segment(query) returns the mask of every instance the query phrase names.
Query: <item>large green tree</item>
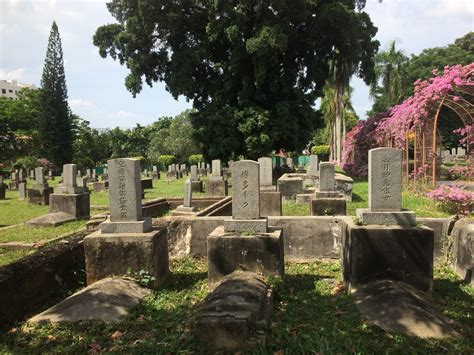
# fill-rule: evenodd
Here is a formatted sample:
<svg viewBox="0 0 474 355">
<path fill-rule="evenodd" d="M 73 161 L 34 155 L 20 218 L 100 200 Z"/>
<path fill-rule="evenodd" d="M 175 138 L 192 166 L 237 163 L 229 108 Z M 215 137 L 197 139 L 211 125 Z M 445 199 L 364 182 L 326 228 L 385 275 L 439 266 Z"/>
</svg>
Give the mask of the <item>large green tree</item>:
<svg viewBox="0 0 474 355">
<path fill-rule="evenodd" d="M 164 82 L 168 91 L 176 98 L 181 95 L 192 101 L 196 110 L 191 116 L 196 138 L 202 143 L 203 153 L 209 158 L 226 158 L 239 155 L 254 158 L 280 148 L 290 151 L 300 150 L 308 143 L 320 117 L 313 108 L 316 98 L 322 94 L 331 60 L 354 67 L 357 75 L 369 83 L 373 76 L 373 59 L 379 44 L 373 39 L 377 31 L 367 14 L 361 11 L 366 0 L 200 0 L 113 0 L 106 5 L 118 23 L 98 27 L 93 40 L 103 58 L 109 55 L 131 70 L 125 81 L 126 87 L 135 95 L 141 91 L 144 80 L 149 86 L 158 81 Z"/>
<path fill-rule="evenodd" d="M 60 169 L 63 164 L 71 162 L 73 155 L 73 127 L 71 114 L 67 100 L 67 91 L 63 59 L 63 54 L 60 36 L 57 25 L 53 22 L 49 38 L 45 62 L 43 69 L 41 84 L 41 97 L 40 104 L 41 108 L 39 118 L 39 137 L 42 155 L 53 162 Z"/>
</svg>

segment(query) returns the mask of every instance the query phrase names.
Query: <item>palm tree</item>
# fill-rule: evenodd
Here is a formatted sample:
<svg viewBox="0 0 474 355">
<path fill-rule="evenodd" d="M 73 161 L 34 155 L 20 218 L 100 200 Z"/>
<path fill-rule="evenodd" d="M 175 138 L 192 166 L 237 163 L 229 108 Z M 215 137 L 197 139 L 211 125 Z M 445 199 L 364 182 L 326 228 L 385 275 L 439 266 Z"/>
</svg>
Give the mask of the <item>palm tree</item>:
<svg viewBox="0 0 474 355">
<path fill-rule="evenodd" d="M 321 109 L 324 115 L 329 134 L 330 158 L 338 164 L 342 161 L 342 143 L 346 133 L 345 112 L 350 105 L 350 101 L 351 89 L 349 83 L 351 77 L 354 72 L 354 68 L 345 63 L 337 63 L 333 61 L 330 67 L 330 75 L 328 80 L 324 89 L 324 97 L 321 103 Z"/>
<path fill-rule="evenodd" d="M 370 87 L 370 94 L 373 98 L 381 91 L 387 96 L 387 109 L 399 103 L 403 96 L 406 85 L 406 80 L 407 76 L 406 69 L 405 70 L 408 58 L 402 51 L 396 48 L 396 40 L 389 43 L 387 50 L 378 53 L 375 57 L 375 78 Z"/>
</svg>

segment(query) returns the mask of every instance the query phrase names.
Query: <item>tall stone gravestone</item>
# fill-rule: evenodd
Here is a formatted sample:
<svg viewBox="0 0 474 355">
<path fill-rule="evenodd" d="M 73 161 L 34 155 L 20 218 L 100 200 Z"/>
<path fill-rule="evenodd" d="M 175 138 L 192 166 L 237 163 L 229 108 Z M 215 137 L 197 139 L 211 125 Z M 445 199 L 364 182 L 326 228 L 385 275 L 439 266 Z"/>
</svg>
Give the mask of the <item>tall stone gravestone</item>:
<svg viewBox="0 0 474 355">
<path fill-rule="evenodd" d="M 49 213 L 54 213 L 61 212 L 69 214 L 75 219 L 88 219 L 90 216 L 90 195 L 88 189 L 77 185 L 77 166 L 74 164 L 65 164 L 63 167 L 63 182 L 57 186 L 54 193 L 50 197 Z"/>
<path fill-rule="evenodd" d="M 142 270 L 146 271 L 155 279 L 152 286 L 157 286 L 163 282 L 168 272 L 168 261 L 167 238 L 165 230 L 152 228 L 151 218 L 143 218 L 141 197 L 142 193 L 140 179 L 140 161 L 133 159 L 113 159 L 108 161 L 110 209 L 110 217 L 100 225 L 100 230 L 90 235 L 84 239 L 85 248 L 87 280 L 88 284 L 110 276 L 122 276 L 130 269 L 135 272 Z"/>
<path fill-rule="evenodd" d="M 359 219 L 366 224 L 393 225 L 414 225 L 416 222 L 416 217 L 414 211 L 402 210 L 401 205 L 402 181 L 402 151 L 394 148 L 377 148 L 369 151 L 368 184 L 368 189 L 369 209 L 358 209 L 356 212 Z"/>
<path fill-rule="evenodd" d="M 260 177 L 259 175 L 260 181 L 260 190 L 263 191 L 275 191 L 276 186 L 273 186 L 273 178 L 272 159 L 268 157 L 263 157 L 258 159 L 259 166 L 260 170 Z"/>
<path fill-rule="evenodd" d="M 267 219 L 260 216 L 259 171 L 259 163 L 247 160 L 232 163 L 233 188 L 232 203 L 232 218 L 224 220 L 224 225 L 217 228 L 207 237 L 208 279 L 209 287 L 213 288 L 224 276 L 240 268 L 250 271 L 260 273 L 266 276 L 282 276 L 284 272 L 283 239 L 282 230 L 273 226 L 269 231 Z"/>
<path fill-rule="evenodd" d="M 184 212 L 188 213 L 197 211 L 196 210 L 196 208 L 192 206 L 192 182 L 190 178 L 188 178 L 185 183 L 184 186 L 184 191 L 183 204 L 179 206 L 178 206 L 176 210 L 180 212 Z"/>
<path fill-rule="evenodd" d="M 53 188 L 48 185 L 45 178 L 44 173 L 44 167 L 36 167 L 35 170 L 35 182 L 32 188 L 27 190 L 27 194 L 28 196 L 29 202 L 34 204 L 49 205 L 49 197 L 53 192 Z"/>
<path fill-rule="evenodd" d="M 33 168 L 32 170 L 30 170 L 29 178 L 32 180 L 36 179 L 35 178 L 35 173 Z"/>
<path fill-rule="evenodd" d="M 20 171 L 19 172 L 18 174 L 19 178 L 19 182 L 22 183 L 26 182 L 27 179 L 26 170 L 22 168 L 18 170 Z"/>
<path fill-rule="evenodd" d="M 160 173 L 157 166 L 156 165 L 152 167 L 152 178 L 156 179 L 160 179 Z"/>
<path fill-rule="evenodd" d="M 346 215 L 346 200 L 343 193 L 335 190 L 335 164 L 328 162 L 321 162 L 319 165 L 319 189 L 315 191 L 314 198 L 310 200 L 311 208 L 311 215 L 315 215 L 319 216 L 324 215 Z"/>
<path fill-rule="evenodd" d="M 18 189 L 19 195 L 19 199 L 23 199 L 27 198 L 27 191 L 26 184 L 25 182 L 21 182 L 19 185 Z"/>
<path fill-rule="evenodd" d="M 209 178 L 206 184 L 207 195 L 214 197 L 223 197 L 227 195 L 228 185 L 227 180 L 223 180 L 222 173 L 221 161 L 217 159 L 218 160 L 212 160 L 212 174 Z"/>
<path fill-rule="evenodd" d="M 19 185 L 19 176 L 17 171 L 15 171 L 11 173 L 10 189 L 13 190 L 17 190 Z"/>
<path fill-rule="evenodd" d="M 369 184 L 369 209 L 357 209 L 356 213 L 360 223 L 360 226 L 349 220 L 347 225 L 346 232 L 342 239 L 343 249 L 343 274 L 345 286 L 350 290 L 358 285 L 379 280 L 392 280 L 404 282 L 426 292 L 431 292 L 433 283 L 433 265 L 434 233 L 432 229 L 422 226 L 415 226 L 416 221 L 414 212 L 401 209 L 402 177 L 402 151 L 394 148 L 377 148 L 369 151 L 369 166 L 368 170 Z"/>
<path fill-rule="evenodd" d="M 307 174 L 312 175 L 317 175 L 319 160 L 319 159 L 317 155 L 310 155 L 310 161 L 308 169 Z"/>
</svg>

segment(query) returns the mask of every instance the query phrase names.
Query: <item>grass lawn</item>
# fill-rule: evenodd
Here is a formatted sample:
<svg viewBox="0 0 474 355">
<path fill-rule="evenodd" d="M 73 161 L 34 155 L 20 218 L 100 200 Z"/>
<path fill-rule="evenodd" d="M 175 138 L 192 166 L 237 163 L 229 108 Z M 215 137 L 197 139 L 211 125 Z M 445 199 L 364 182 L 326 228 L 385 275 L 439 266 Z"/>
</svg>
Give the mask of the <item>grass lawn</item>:
<svg viewBox="0 0 474 355">
<path fill-rule="evenodd" d="M 474 347 L 473 328 L 472 300 L 474 293 L 473 287 L 461 284 L 454 273 L 445 268 L 436 269 L 433 296 L 443 312 L 457 322 L 456 329 L 462 334 L 458 338 L 442 341 L 413 338 L 398 334 L 386 333 L 362 318 L 350 296 L 341 291 L 341 271 L 338 263 L 317 261 L 303 264 L 286 264 L 285 282 L 276 286 L 270 335 L 266 347 L 259 349 L 259 353 L 344 353 L 470 353 Z M 84 353 L 93 349 L 118 353 L 156 353 L 197 352 L 204 351 L 191 341 L 183 343 L 179 341 L 185 322 L 193 313 L 194 306 L 207 295 L 207 261 L 189 258 L 179 261 L 170 261 L 172 274 L 167 284 L 146 300 L 122 322 L 108 325 L 96 322 L 82 322 L 74 324 L 45 325 L 25 328 L 20 324 L 9 330 L 0 333 L 0 353 Z"/>
</svg>

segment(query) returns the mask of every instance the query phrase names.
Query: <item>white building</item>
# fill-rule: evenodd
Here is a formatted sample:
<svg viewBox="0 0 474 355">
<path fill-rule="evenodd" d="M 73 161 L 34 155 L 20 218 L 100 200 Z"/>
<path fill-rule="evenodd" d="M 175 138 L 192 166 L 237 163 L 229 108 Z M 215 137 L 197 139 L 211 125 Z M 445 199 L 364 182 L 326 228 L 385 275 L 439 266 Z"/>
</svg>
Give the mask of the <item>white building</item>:
<svg viewBox="0 0 474 355">
<path fill-rule="evenodd" d="M 26 87 L 31 88 L 36 88 L 35 85 L 26 84 L 22 83 L 19 83 L 15 80 L 0 80 L 0 87 L 1 95 L 2 97 L 6 97 L 12 99 L 16 99 L 17 97 L 17 92 L 21 89 Z"/>
</svg>

